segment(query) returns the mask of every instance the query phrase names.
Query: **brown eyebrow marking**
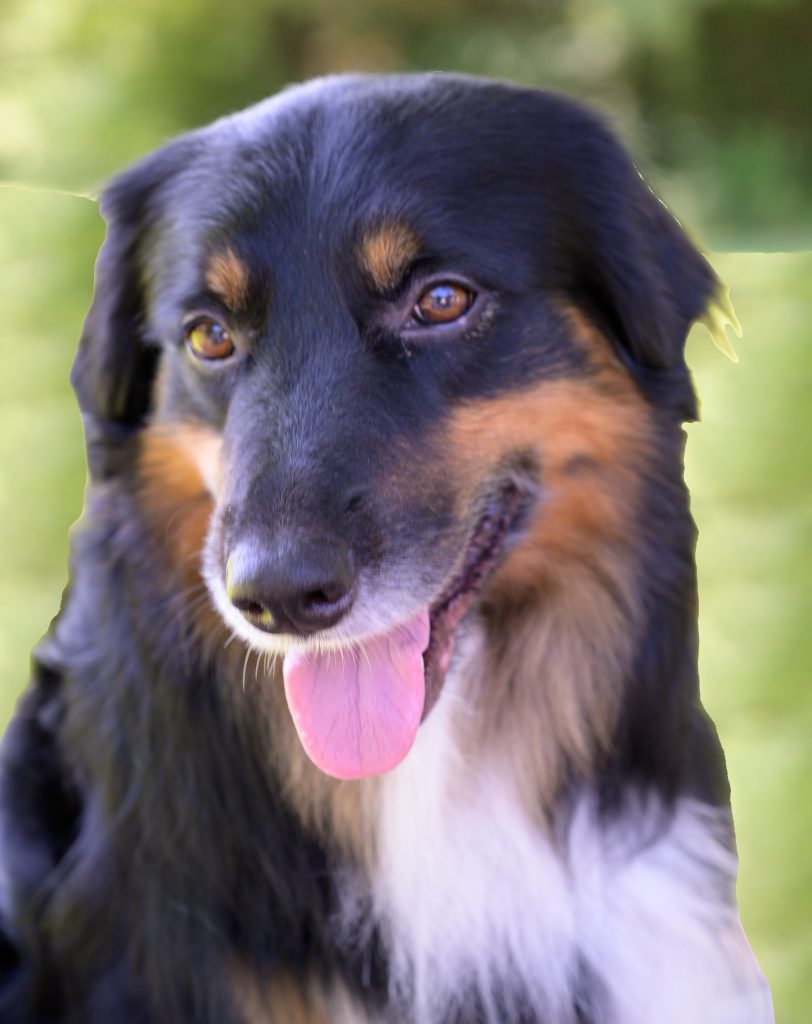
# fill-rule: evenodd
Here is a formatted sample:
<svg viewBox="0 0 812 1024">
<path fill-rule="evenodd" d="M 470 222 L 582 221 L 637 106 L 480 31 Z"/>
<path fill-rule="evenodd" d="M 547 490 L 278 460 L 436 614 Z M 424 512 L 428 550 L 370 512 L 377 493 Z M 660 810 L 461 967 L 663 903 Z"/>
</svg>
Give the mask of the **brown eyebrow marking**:
<svg viewBox="0 0 812 1024">
<path fill-rule="evenodd" d="M 205 280 L 207 285 L 211 290 L 219 295 L 230 308 L 236 309 L 243 305 L 247 297 L 249 280 L 247 268 L 230 246 L 211 255 L 205 270 Z"/>
<path fill-rule="evenodd" d="M 416 235 L 408 226 L 397 220 L 379 226 L 367 232 L 361 240 L 360 251 L 361 263 L 374 285 L 381 291 L 394 287 L 399 281 L 407 266 L 420 252 L 420 242 Z"/>
</svg>

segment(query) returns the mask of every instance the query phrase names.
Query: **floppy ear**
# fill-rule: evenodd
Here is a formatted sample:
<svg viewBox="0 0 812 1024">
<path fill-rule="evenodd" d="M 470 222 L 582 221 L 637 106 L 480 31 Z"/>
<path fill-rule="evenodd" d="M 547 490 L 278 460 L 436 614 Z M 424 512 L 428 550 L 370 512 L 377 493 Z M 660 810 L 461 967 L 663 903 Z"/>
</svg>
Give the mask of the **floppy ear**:
<svg viewBox="0 0 812 1024">
<path fill-rule="evenodd" d="M 160 350 L 146 335 L 143 270 L 144 244 L 159 217 L 163 185 L 179 170 L 188 155 L 185 140 L 162 149 L 117 178 L 101 197 L 101 211 L 108 229 L 96 263 L 94 294 L 70 377 L 83 415 L 90 476 L 102 479 L 116 473 L 126 450 L 126 442 L 143 422 L 148 412 Z"/>
<path fill-rule="evenodd" d="M 675 218 L 648 187 L 627 154 L 602 125 L 592 136 L 591 152 L 582 138 L 580 160 L 575 163 L 575 201 L 580 208 L 577 218 L 577 266 L 574 271 L 577 298 L 590 305 L 612 337 L 622 357 L 647 388 L 660 391 L 660 400 L 673 402 L 684 419 L 696 419 L 696 402 L 684 356 L 686 336 L 693 322 L 702 317 L 710 305 L 722 299 L 721 285 L 712 268 L 688 238 Z"/>
</svg>

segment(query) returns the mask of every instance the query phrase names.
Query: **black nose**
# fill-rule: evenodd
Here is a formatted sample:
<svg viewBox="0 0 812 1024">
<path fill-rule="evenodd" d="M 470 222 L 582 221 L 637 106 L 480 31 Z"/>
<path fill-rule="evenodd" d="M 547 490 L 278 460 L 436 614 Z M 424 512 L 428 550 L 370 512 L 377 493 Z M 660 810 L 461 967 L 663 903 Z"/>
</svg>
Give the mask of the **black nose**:
<svg viewBox="0 0 812 1024">
<path fill-rule="evenodd" d="M 231 602 L 251 624 L 267 632 L 308 635 L 336 624 L 350 609 L 356 593 L 357 573 L 352 549 L 337 537 L 304 534 L 281 537 L 267 545 L 253 538 L 241 540 L 230 553 L 226 568 L 226 589 Z"/>
</svg>

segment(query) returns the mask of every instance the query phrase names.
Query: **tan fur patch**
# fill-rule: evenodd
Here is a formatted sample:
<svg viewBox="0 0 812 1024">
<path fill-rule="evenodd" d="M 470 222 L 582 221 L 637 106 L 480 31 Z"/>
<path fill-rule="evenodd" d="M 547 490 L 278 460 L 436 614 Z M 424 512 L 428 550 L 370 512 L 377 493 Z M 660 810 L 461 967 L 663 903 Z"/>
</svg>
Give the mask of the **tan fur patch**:
<svg viewBox="0 0 812 1024">
<path fill-rule="evenodd" d="M 232 249 L 229 247 L 211 256 L 205 272 L 205 281 L 209 288 L 223 299 L 226 305 L 233 309 L 237 309 L 244 304 L 247 297 L 249 280 L 247 269 Z"/>
<path fill-rule="evenodd" d="M 139 477 L 141 502 L 149 521 L 155 525 L 171 562 L 186 577 L 197 576 L 200 566 L 200 558 L 220 481 L 220 438 L 216 433 L 198 424 L 158 424 L 150 425 L 142 434 L 139 458 Z"/>
<path fill-rule="evenodd" d="M 417 255 L 420 249 L 419 241 L 410 228 L 398 222 L 394 222 L 376 228 L 365 235 L 361 241 L 360 254 L 362 265 L 376 288 L 382 291 L 392 288 L 397 284 L 408 265 Z"/>
<path fill-rule="evenodd" d="M 652 422 L 648 405 L 601 335 L 578 314 L 572 321 L 579 342 L 587 350 L 595 372 L 589 377 L 545 382 L 518 394 L 467 403 L 454 413 L 441 441 L 454 463 L 444 469 L 455 476 L 467 506 L 489 469 L 497 469 L 513 453 L 531 453 L 541 468 L 542 495 L 527 537 L 513 550 L 490 584 L 483 608 L 488 626 L 488 646 L 480 696 L 482 713 L 470 742 L 496 742 L 523 780 L 528 800 L 536 807 L 555 798 L 568 763 L 588 772 L 597 752 L 611 744 L 621 700 L 620 678 L 631 657 L 639 611 L 636 594 L 636 552 L 641 482 L 651 458 Z"/>
<path fill-rule="evenodd" d="M 233 988 L 237 1003 L 244 1016 L 245 1024 L 331 1024 L 331 1019 L 320 994 L 297 983 L 293 977 L 286 973 L 279 973 L 268 982 L 261 984 L 246 971 L 236 971 Z"/>
</svg>

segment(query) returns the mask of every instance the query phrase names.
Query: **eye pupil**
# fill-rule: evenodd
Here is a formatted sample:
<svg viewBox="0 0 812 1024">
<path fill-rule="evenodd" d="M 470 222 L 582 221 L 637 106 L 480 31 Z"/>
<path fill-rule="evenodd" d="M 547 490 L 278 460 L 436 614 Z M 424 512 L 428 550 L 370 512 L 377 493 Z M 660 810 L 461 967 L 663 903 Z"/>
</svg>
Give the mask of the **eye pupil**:
<svg viewBox="0 0 812 1024">
<path fill-rule="evenodd" d="M 453 306 L 456 297 L 455 290 L 447 286 L 441 286 L 432 290 L 429 296 L 430 301 L 433 307 L 443 310 Z"/>
<path fill-rule="evenodd" d="M 413 315 L 417 321 L 423 324 L 441 324 L 454 322 L 462 317 L 468 311 L 475 297 L 471 291 L 462 285 L 451 282 L 444 282 L 430 287 L 423 292 L 415 306 Z"/>
<path fill-rule="evenodd" d="M 216 360 L 228 358 L 236 349 L 226 329 L 216 321 L 209 318 L 199 318 L 187 327 L 185 335 L 187 344 L 190 350 L 196 357 L 206 360 Z"/>
</svg>

